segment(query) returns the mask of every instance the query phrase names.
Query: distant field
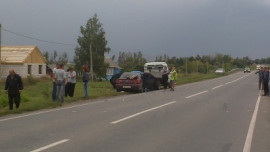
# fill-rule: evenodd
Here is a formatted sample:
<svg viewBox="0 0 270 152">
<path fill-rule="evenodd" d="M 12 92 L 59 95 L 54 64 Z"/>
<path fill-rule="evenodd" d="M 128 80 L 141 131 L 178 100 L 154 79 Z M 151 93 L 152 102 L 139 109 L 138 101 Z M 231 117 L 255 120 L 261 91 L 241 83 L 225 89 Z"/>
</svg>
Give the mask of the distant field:
<svg viewBox="0 0 270 152">
<path fill-rule="evenodd" d="M 16 113 L 20 113 L 28 111 L 33 111 L 43 109 L 47 109 L 52 108 L 59 107 L 59 103 L 53 102 L 51 98 L 52 84 L 51 80 L 45 78 L 43 79 L 37 79 L 29 78 L 24 80 L 24 89 L 21 95 L 21 104 L 19 109 L 11 111 L 9 111 L 8 106 L 8 98 L 4 91 L 4 80 L 0 81 L 0 116 L 8 114 Z M 109 81 L 104 81 L 102 82 L 90 82 L 89 87 L 89 100 L 94 99 L 106 97 L 117 96 L 122 95 L 127 93 L 120 92 L 116 92 L 111 85 Z M 221 75 L 211 74 L 179 74 L 179 77 L 177 81 L 177 85 L 200 81 L 214 78 L 221 77 Z M 84 93 L 83 86 L 82 82 L 76 82 L 74 97 L 72 98 L 69 97 L 65 98 L 66 104 L 74 102 L 79 102 L 85 101 L 83 97 L 84 97 Z"/>
</svg>

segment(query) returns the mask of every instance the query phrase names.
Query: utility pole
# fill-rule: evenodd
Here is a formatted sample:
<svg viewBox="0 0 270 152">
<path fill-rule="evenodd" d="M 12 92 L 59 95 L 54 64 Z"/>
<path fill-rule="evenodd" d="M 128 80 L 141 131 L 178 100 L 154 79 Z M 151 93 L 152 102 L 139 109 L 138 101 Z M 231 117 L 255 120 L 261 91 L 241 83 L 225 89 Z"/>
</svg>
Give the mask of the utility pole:
<svg viewBox="0 0 270 152">
<path fill-rule="evenodd" d="M 93 67 L 92 56 L 92 52 L 91 41 L 90 43 L 90 70 L 91 80 L 93 83 Z"/>
</svg>

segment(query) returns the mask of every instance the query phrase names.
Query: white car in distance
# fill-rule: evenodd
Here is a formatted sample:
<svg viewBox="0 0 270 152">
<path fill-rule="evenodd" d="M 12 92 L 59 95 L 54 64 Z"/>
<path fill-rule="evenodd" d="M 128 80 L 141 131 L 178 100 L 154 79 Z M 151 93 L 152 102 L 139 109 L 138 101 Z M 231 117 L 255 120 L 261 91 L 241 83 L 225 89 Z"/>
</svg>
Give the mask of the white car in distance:
<svg viewBox="0 0 270 152">
<path fill-rule="evenodd" d="M 225 72 L 224 68 L 219 68 L 214 72 L 217 74 L 224 74 Z"/>
</svg>

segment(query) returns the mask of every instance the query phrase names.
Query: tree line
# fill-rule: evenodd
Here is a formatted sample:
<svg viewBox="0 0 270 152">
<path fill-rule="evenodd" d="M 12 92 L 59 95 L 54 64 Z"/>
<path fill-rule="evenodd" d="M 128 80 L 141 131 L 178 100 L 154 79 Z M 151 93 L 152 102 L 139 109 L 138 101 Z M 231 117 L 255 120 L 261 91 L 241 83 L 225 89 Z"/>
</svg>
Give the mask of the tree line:
<svg viewBox="0 0 270 152">
<path fill-rule="evenodd" d="M 54 51 L 50 53 L 47 51 L 43 52 L 43 55 L 46 60 L 48 64 L 54 64 L 58 63 L 67 64 L 69 62 L 69 58 L 66 52 L 63 53 L 59 55 L 58 54 L 56 50 L 54 50 Z"/>
<path fill-rule="evenodd" d="M 256 59 L 255 62 L 257 64 L 268 64 L 269 66 L 270 62 L 270 57 L 266 58 Z"/>
<path fill-rule="evenodd" d="M 87 21 L 86 25 L 80 27 L 80 34 L 77 39 L 78 46 L 75 49 L 75 55 L 73 59 L 75 71 L 81 72 L 82 66 L 88 66 L 90 70 L 92 68 L 95 77 L 101 78 L 106 76 L 106 71 L 109 65 L 104 62 L 105 57 L 105 53 L 109 53 L 110 49 L 107 45 L 107 41 L 105 36 L 105 32 L 102 26 L 103 26 L 98 17 L 96 13 L 94 16 Z M 169 57 L 168 55 L 164 54 L 155 57 L 154 61 L 165 61 L 170 67 L 175 66 L 180 72 L 187 73 L 192 73 L 196 72 L 201 73 L 208 73 L 213 71 L 218 68 L 224 68 L 227 72 L 235 68 L 243 68 L 247 66 L 250 66 L 255 63 L 258 64 L 270 64 L 270 57 L 261 59 L 251 60 L 248 56 L 241 58 L 234 58 L 229 55 L 218 54 L 212 55 L 207 55 L 199 56 L 201 55 L 186 57 Z M 117 61 L 120 67 L 121 67 L 126 71 L 132 71 L 136 70 L 143 71 L 144 65 L 147 61 L 143 55 L 141 51 L 137 52 L 130 52 L 122 51 L 124 52 L 119 52 Z M 51 55 L 48 51 L 44 51 L 44 56 L 50 65 L 51 64 L 58 62 L 66 64 L 69 60 L 66 52 L 59 56 L 55 50 Z M 114 60 L 115 58 L 115 54 L 112 58 Z"/>
<path fill-rule="evenodd" d="M 141 51 L 137 52 L 119 52 L 118 60 L 118 64 L 122 69 L 123 67 L 124 71 L 143 71 L 144 66 L 143 65 L 147 62 L 145 58 L 144 58 L 142 53 L 141 52 Z"/>
<path fill-rule="evenodd" d="M 224 68 L 226 72 L 227 71 L 231 71 L 232 69 L 239 68 L 243 68 L 247 66 L 251 66 L 254 62 L 248 57 L 238 58 L 234 58 L 229 55 L 218 54 L 214 55 L 207 55 L 199 56 L 201 55 L 186 57 L 171 57 L 171 59 L 168 55 L 164 54 L 166 55 L 156 57 L 155 61 L 165 61 L 170 67 L 174 66 L 179 70 L 181 70 L 178 72 L 193 73 L 195 72 L 200 73 L 206 73 L 213 72 L 215 69 L 220 68 Z"/>
<path fill-rule="evenodd" d="M 227 71 L 231 71 L 232 69 L 239 68 L 249 67 L 251 66 L 256 62 L 252 60 L 248 57 L 238 58 L 234 58 L 229 55 L 218 54 L 214 55 L 207 55 L 199 56 L 201 55 L 186 57 L 175 57 L 177 56 L 169 57 L 168 55 L 164 54 L 165 55 L 161 55 L 154 57 L 156 58 L 152 61 L 159 62 L 166 62 L 170 68 L 174 66 L 179 72 L 186 73 L 208 73 L 212 72 L 218 68 L 223 68 Z M 143 66 L 146 61 L 141 52 L 137 53 L 125 52 L 121 52 L 119 53 L 118 62 L 120 67 L 124 68 L 125 71 L 139 70 L 143 70 Z M 138 54 L 140 54 L 140 57 L 142 62 L 138 62 Z"/>
</svg>

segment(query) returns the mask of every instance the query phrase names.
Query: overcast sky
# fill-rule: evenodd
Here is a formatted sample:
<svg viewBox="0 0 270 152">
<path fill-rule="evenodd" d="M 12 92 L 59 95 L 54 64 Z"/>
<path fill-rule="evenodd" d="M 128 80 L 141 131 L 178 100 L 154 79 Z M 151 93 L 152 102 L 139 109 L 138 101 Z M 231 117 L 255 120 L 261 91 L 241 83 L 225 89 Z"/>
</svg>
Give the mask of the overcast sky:
<svg viewBox="0 0 270 152">
<path fill-rule="evenodd" d="M 119 51 L 131 51 L 129 52 L 141 51 L 146 57 L 150 59 L 160 55 L 166 54 L 170 56 L 182 57 L 200 55 L 214 55 L 217 53 L 227 54 L 236 57 L 241 57 L 248 56 L 253 59 L 266 57 L 270 57 L 270 0 L 164 0 L 1 0 L 0 9 L 0 22 L 3 28 L 15 32 L 36 38 L 56 42 L 75 44 L 66 46 L 46 43 L 17 36 L 2 30 L 2 45 L 37 45 L 41 51 L 51 51 L 56 50 L 62 53 L 66 51 L 72 59 L 74 55 L 74 49 L 77 44 L 77 38 L 80 34 L 80 26 L 85 26 L 86 23 L 96 12 L 100 20 L 106 33 L 106 38 L 111 49 L 111 53 L 105 56 L 118 55 Z"/>
</svg>

